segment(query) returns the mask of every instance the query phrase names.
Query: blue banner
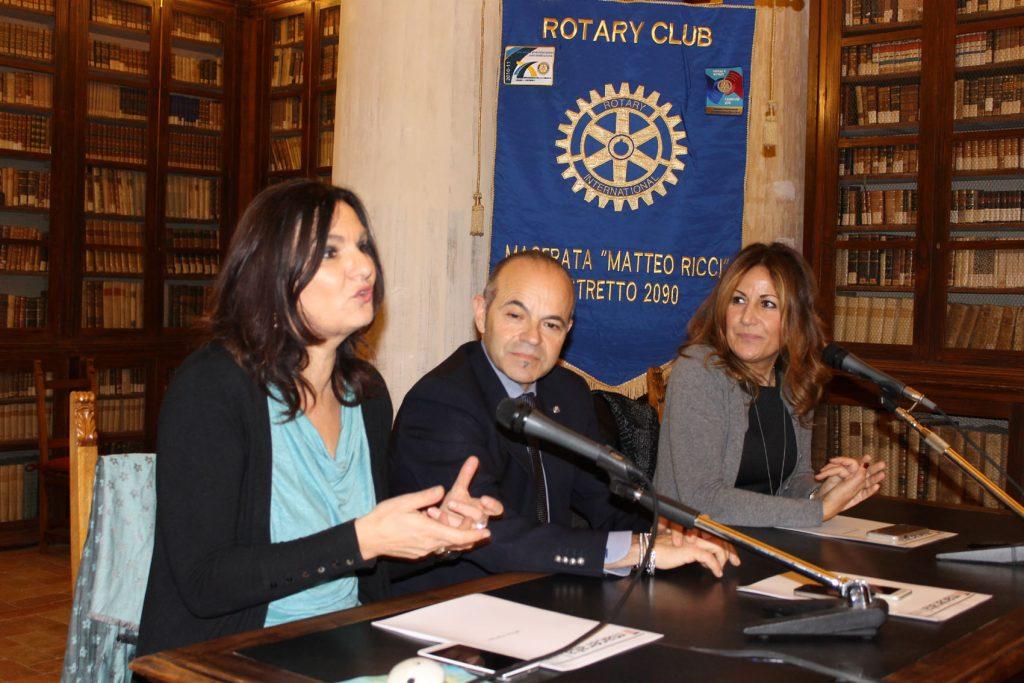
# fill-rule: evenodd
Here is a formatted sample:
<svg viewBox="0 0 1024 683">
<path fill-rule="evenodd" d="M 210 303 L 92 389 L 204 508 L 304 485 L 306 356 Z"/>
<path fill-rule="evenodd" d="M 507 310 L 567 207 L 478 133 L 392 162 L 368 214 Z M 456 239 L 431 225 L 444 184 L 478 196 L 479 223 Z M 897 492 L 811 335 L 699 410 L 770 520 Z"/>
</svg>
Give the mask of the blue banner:
<svg viewBox="0 0 1024 683">
<path fill-rule="evenodd" d="M 752 0 L 702 8 L 663 1 L 625 3 L 600 0 L 515 0 L 504 3 L 491 264 L 517 250 L 541 248 L 567 266 L 576 280 L 576 321 L 564 354 L 565 361 L 601 384 L 623 387 L 644 375 L 648 367 L 670 361 L 683 338 L 688 320 L 740 246 L 746 156 L 750 63 L 755 15 Z"/>
</svg>

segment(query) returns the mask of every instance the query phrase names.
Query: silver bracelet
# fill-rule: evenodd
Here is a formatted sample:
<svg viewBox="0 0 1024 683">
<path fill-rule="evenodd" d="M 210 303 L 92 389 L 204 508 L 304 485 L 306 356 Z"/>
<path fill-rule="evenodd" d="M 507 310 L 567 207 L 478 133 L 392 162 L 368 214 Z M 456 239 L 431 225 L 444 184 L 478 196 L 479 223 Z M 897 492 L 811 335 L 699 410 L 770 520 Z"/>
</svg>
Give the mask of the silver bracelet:
<svg viewBox="0 0 1024 683">
<path fill-rule="evenodd" d="M 809 493 L 808 498 L 810 500 L 816 500 L 819 492 L 821 488 L 821 485 L 820 485 L 816 487 Z"/>
<path fill-rule="evenodd" d="M 656 551 L 653 546 L 650 551 L 650 557 L 646 568 L 646 572 L 649 576 L 653 576 L 655 574 L 656 564 Z"/>
<path fill-rule="evenodd" d="M 638 533 L 637 536 L 639 552 L 637 561 L 633 568 L 638 570 L 642 570 L 642 564 L 648 548 L 650 540 L 650 533 Z"/>
</svg>

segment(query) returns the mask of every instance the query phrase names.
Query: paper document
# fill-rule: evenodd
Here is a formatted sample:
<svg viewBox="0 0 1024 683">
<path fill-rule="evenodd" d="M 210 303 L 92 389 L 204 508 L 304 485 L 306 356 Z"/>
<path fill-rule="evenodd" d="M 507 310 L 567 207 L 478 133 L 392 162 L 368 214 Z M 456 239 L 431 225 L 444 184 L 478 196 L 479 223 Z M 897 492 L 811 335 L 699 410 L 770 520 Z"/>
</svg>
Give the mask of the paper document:
<svg viewBox="0 0 1024 683">
<path fill-rule="evenodd" d="M 909 589 L 909 593 L 897 600 L 888 596 L 876 594 L 887 602 L 890 616 L 934 622 L 943 622 L 974 607 L 990 599 L 991 595 L 893 581 L 851 574 L 841 573 L 845 577 L 865 579 L 872 585 Z M 793 572 L 782 573 L 737 589 L 743 592 L 793 600 L 803 600 L 810 599 L 794 593 L 795 589 L 802 585 L 812 583 L 809 579 Z"/>
<path fill-rule="evenodd" d="M 472 594 L 374 622 L 374 626 L 421 640 L 458 643 L 526 660 L 540 656 L 572 641 L 594 626 L 598 622 L 525 605 L 484 594 Z M 654 641 L 661 638 L 662 634 L 614 625 L 608 625 L 572 650 L 544 663 L 542 667 L 559 671 L 573 670 Z"/>
<path fill-rule="evenodd" d="M 842 539 L 891 547 L 906 548 L 914 548 L 932 543 L 955 536 L 956 533 L 929 529 L 927 534 L 902 542 L 892 542 L 867 536 L 868 532 L 888 526 L 892 523 L 838 515 L 818 526 L 800 528 L 780 527 L 784 529 L 821 537 Z"/>
</svg>

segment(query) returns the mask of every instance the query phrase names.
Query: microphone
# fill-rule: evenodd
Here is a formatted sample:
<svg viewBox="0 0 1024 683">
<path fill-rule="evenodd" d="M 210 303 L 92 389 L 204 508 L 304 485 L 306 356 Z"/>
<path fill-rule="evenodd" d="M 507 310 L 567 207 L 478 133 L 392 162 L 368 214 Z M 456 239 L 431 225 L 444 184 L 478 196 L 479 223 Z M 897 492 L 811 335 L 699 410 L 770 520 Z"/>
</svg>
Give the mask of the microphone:
<svg viewBox="0 0 1024 683">
<path fill-rule="evenodd" d="M 640 470 L 623 456 L 608 446 L 600 444 L 556 422 L 525 402 L 510 398 L 505 398 L 498 404 L 496 412 L 496 421 L 502 426 L 516 434 L 524 435 L 555 444 L 595 462 L 600 467 L 614 477 L 627 480 L 645 481 L 647 479 Z"/>
<path fill-rule="evenodd" d="M 876 369 L 842 347 L 830 342 L 822 351 L 822 358 L 825 364 L 833 368 L 865 379 L 877 385 L 886 393 L 892 396 L 905 398 L 918 403 L 928 409 L 934 411 L 938 410 L 936 404 L 917 390 L 881 371 Z"/>
</svg>

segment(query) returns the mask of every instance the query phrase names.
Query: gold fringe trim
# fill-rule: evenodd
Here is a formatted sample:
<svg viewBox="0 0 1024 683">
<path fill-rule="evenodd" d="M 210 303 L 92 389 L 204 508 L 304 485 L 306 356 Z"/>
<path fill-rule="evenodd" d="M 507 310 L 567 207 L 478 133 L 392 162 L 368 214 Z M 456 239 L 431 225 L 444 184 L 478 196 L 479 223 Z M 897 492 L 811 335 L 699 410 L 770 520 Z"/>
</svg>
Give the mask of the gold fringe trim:
<svg viewBox="0 0 1024 683">
<path fill-rule="evenodd" d="M 622 394 L 632 399 L 636 399 L 648 393 L 647 380 L 647 371 L 640 375 L 617 385 L 609 385 L 599 380 L 565 360 L 560 360 L 559 365 L 581 376 L 587 383 L 591 390 L 603 390 Z M 673 361 L 668 361 L 660 367 L 667 372 Z"/>
</svg>

